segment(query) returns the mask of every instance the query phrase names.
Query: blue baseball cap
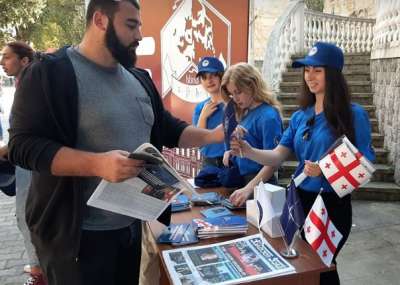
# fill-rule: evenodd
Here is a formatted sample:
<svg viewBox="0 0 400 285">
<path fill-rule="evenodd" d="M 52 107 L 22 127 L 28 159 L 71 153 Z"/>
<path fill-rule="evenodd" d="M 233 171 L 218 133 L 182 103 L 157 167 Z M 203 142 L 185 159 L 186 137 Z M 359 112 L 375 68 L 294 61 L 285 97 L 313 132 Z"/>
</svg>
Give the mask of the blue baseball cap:
<svg viewBox="0 0 400 285">
<path fill-rule="evenodd" d="M 334 68 L 340 71 L 343 69 L 344 63 L 344 56 L 342 50 L 338 47 L 336 45 L 324 42 L 317 42 L 310 50 L 308 54 L 305 58 L 296 60 L 292 63 L 292 67 L 296 68 L 304 66 L 324 66 Z"/>
<path fill-rule="evenodd" d="M 211 73 L 224 72 L 224 66 L 220 60 L 218 58 L 214 57 L 203 57 L 198 64 L 198 70 L 197 75 L 199 75 L 201 73 Z"/>
</svg>

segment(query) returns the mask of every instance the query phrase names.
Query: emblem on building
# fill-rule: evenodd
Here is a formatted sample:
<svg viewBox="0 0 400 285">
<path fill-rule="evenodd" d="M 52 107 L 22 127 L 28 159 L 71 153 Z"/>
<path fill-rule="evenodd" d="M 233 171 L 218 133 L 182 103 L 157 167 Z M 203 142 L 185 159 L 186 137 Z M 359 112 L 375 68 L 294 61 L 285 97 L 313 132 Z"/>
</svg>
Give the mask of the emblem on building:
<svg viewBox="0 0 400 285">
<path fill-rule="evenodd" d="M 171 10 L 172 15 L 164 26 L 161 31 L 161 51 L 162 95 L 164 97 L 172 93 L 181 99 L 188 102 L 195 103 L 202 101 L 208 96 L 201 86 L 198 78 L 196 78 L 197 68 L 197 64 L 203 56 L 213 56 L 219 58 L 225 67 L 230 65 L 231 51 L 231 22 L 226 18 L 214 7 L 208 1 L 202 0 L 176 0 Z"/>
</svg>

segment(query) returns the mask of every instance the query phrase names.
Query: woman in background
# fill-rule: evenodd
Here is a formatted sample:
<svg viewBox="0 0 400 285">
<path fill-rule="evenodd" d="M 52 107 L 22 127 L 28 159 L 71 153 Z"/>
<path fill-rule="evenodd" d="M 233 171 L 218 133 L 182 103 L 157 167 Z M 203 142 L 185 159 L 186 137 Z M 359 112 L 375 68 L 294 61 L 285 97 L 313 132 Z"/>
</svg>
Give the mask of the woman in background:
<svg viewBox="0 0 400 285">
<path fill-rule="evenodd" d="M 31 179 L 31 172 L 16 166 L 16 212 L 17 224 L 23 236 L 26 249 L 29 261 L 29 264 L 24 267 L 24 271 L 28 272 L 31 275 L 24 285 L 46 285 L 34 247 L 31 241 L 30 233 L 25 220 L 25 206 Z M 6 44 L 1 53 L 2 57 L 0 64 L 7 75 L 15 77 L 15 85 L 18 89 L 18 83 L 22 72 L 25 67 L 30 64 L 34 57 L 34 51 L 30 46 L 23 42 L 16 41 Z M 6 145 L 0 149 L 0 156 L 7 157 L 8 151 L 7 145 Z"/>
</svg>

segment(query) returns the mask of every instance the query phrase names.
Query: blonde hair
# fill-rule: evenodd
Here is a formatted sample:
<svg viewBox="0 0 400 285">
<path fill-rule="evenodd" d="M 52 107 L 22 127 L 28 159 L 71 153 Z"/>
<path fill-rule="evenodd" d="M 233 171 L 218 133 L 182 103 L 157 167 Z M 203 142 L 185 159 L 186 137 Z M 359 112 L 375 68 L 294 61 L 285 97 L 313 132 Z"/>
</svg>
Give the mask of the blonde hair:
<svg viewBox="0 0 400 285">
<path fill-rule="evenodd" d="M 230 83 L 234 84 L 237 89 L 245 92 L 252 95 L 254 100 L 257 102 L 264 102 L 270 105 L 276 109 L 281 116 L 281 103 L 277 100 L 275 95 L 268 88 L 266 82 L 262 78 L 261 73 L 253 66 L 247 63 L 242 62 L 231 66 L 227 69 L 221 81 L 221 94 L 224 101 L 227 102 L 231 100 L 231 95 L 227 89 L 227 85 Z M 244 115 L 244 111 L 239 109 L 240 108 L 235 108 L 237 116 L 240 119 Z"/>
</svg>

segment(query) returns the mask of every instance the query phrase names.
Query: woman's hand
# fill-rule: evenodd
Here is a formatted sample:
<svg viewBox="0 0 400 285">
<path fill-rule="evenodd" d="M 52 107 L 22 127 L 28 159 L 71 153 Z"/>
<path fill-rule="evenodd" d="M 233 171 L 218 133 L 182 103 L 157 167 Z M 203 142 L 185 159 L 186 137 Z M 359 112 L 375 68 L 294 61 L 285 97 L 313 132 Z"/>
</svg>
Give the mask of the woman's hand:
<svg viewBox="0 0 400 285">
<path fill-rule="evenodd" d="M 233 155 L 243 157 L 248 157 L 248 155 L 252 150 L 252 148 L 245 140 L 237 138 L 238 137 L 233 136 L 230 142 L 231 151 L 231 155 Z"/>
<path fill-rule="evenodd" d="M 318 164 L 318 163 L 307 160 L 305 160 L 305 164 L 303 172 L 308 176 L 313 177 L 320 176 L 322 172 Z"/>
<path fill-rule="evenodd" d="M 227 151 L 225 151 L 223 157 L 223 162 L 224 166 L 229 167 L 229 162 L 231 154 L 231 151 L 229 150 Z"/>
<path fill-rule="evenodd" d="M 230 202 L 235 206 L 237 206 L 237 207 L 242 205 L 247 201 L 249 197 L 252 194 L 253 190 L 245 187 L 237 190 L 232 193 L 229 198 Z"/>
<path fill-rule="evenodd" d="M 210 100 L 210 101 L 205 104 L 200 114 L 200 116 L 206 119 L 216 111 L 218 106 L 218 103 L 215 103 Z"/>
</svg>

